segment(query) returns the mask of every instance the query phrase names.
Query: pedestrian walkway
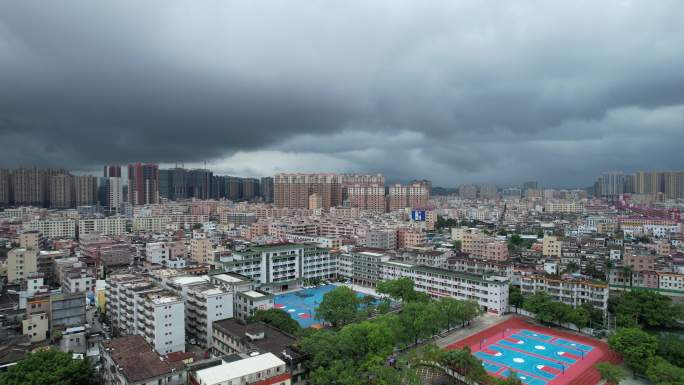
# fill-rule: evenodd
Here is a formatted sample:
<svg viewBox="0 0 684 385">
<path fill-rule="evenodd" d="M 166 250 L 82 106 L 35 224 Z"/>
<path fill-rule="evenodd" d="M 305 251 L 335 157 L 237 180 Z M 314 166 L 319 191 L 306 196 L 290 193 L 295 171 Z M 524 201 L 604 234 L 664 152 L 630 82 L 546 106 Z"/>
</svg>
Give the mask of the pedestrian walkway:
<svg viewBox="0 0 684 385">
<path fill-rule="evenodd" d="M 447 346 L 493 326 L 509 319 L 512 315 L 508 314 L 503 316 L 496 315 L 489 313 L 485 313 L 485 314 L 475 319 L 466 327 L 457 329 L 447 335 L 436 340 L 436 344 L 441 348 L 446 348 Z"/>
</svg>

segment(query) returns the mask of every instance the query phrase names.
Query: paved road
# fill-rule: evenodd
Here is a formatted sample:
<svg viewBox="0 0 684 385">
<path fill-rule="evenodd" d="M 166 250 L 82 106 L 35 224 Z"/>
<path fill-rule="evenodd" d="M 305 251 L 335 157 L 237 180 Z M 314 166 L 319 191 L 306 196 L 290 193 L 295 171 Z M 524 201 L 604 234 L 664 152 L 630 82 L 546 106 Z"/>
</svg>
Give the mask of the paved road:
<svg viewBox="0 0 684 385">
<path fill-rule="evenodd" d="M 513 315 L 511 314 L 500 316 L 486 313 L 472 321 L 470 325 L 464 328 L 460 328 L 455 330 L 448 335 L 437 340 L 436 343 L 440 348 L 444 348 L 471 335 L 475 334 L 492 326 L 508 320 Z"/>
</svg>

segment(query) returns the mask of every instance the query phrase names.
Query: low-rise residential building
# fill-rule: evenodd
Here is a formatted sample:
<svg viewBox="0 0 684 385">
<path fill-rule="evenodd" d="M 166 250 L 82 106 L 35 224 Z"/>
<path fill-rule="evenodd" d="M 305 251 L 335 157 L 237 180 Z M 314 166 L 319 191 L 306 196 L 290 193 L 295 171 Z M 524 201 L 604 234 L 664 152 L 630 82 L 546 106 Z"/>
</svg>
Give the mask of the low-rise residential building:
<svg viewBox="0 0 684 385">
<path fill-rule="evenodd" d="M 31 342 L 38 342 L 46 340 L 48 338 L 49 328 L 49 318 L 47 314 L 43 312 L 39 313 L 34 313 L 27 315 L 26 319 L 22 320 L 22 334 L 27 335 L 30 337 Z"/>
<path fill-rule="evenodd" d="M 651 271 L 655 270 L 656 256 L 654 255 L 647 255 L 636 253 L 629 252 L 625 252 L 622 263 L 633 271 Z"/>
<path fill-rule="evenodd" d="M 37 272 L 37 260 L 38 250 L 19 248 L 10 250 L 7 254 L 7 275 L 9 283 L 18 283 L 22 280 L 26 279 L 30 274 Z"/>
<path fill-rule="evenodd" d="M 143 337 L 138 335 L 129 335 L 101 342 L 100 355 L 103 364 L 102 377 L 104 385 L 186 385 L 187 377 L 183 362 L 170 362 L 167 357 L 159 355 Z"/>
<path fill-rule="evenodd" d="M 417 228 L 399 228 L 396 233 L 397 241 L 397 248 L 413 248 L 422 246 L 427 243 L 427 237 L 426 233 L 421 230 Z"/>
<path fill-rule="evenodd" d="M 233 318 L 214 322 L 214 330 L 212 348 L 213 356 L 222 356 L 239 353 L 249 354 L 255 352 L 264 353 L 269 352 L 274 354 L 287 363 L 291 375 L 293 384 L 305 384 L 305 370 L 304 362 L 307 355 L 295 346 L 297 339 L 293 336 L 286 333 L 268 324 L 261 322 L 247 324 L 241 323 Z"/>
<path fill-rule="evenodd" d="M 107 314 L 113 327 L 121 334 L 135 334 L 143 336 L 145 340 L 149 342 L 160 355 L 185 350 L 185 300 L 176 293 L 162 288 L 147 278 L 137 276 L 130 274 L 108 276 L 106 290 L 106 299 Z"/>
<path fill-rule="evenodd" d="M 51 328 L 61 327 L 80 326 L 86 323 L 86 300 L 85 293 L 82 292 L 78 293 L 63 293 L 50 295 L 50 308 L 51 314 L 50 318 Z"/>
<path fill-rule="evenodd" d="M 181 351 L 185 351 L 185 301 L 174 293 L 167 291 L 156 291 L 142 295 L 139 301 L 142 306 L 142 311 L 137 316 L 136 322 L 145 326 L 140 325 L 135 329 L 144 331 L 142 334 L 145 339 L 160 354 L 166 354 Z"/>
<path fill-rule="evenodd" d="M 234 314 L 235 318 L 244 322 L 258 310 L 267 310 L 273 308 L 274 304 L 274 296 L 271 294 L 256 290 L 252 290 L 248 291 L 235 293 Z"/>
<path fill-rule="evenodd" d="M 369 248 L 383 249 L 388 250 L 393 250 L 397 248 L 397 231 L 393 229 L 372 229 L 368 231 L 366 238 L 365 246 Z"/>
<path fill-rule="evenodd" d="M 88 218 L 79 220 L 79 224 L 78 229 L 79 233 L 79 237 L 86 235 L 93 234 L 109 236 L 118 236 L 126 234 L 126 218 L 121 216 L 111 216 L 113 217 L 101 218 Z"/>
<path fill-rule="evenodd" d="M 351 252 L 347 252 L 339 254 L 339 269 L 338 273 L 342 276 L 348 278 L 354 283 L 366 286 L 374 287 L 381 279 L 382 263 L 390 260 L 390 256 L 381 252 L 383 250 L 359 248 Z"/>
<path fill-rule="evenodd" d="M 67 238 L 72 239 L 76 238 L 76 221 L 69 219 L 47 219 L 45 220 L 36 220 L 29 222 L 24 225 L 24 229 L 27 230 L 38 231 L 48 238 Z"/>
<path fill-rule="evenodd" d="M 554 236 L 548 236 L 548 235 L 543 238 L 542 255 L 544 256 L 548 256 L 561 257 L 562 241 L 558 237 Z"/>
<path fill-rule="evenodd" d="M 588 303 L 601 310 L 607 312 L 609 293 L 609 288 L 608 284 L 580 279 L 575 279 L 571 278 L 565 279 L 552 278 L 538 275 L 521 276 L 521 291 L 523 296 L 530 295 L 541 291 L 546 292 L 555 300 L 576 307 L 584 303 Z"/>
<path fill-rule="evenodd" d="M 189 374 L 190 382 L 194 385 L 215 385 L 238 384 L 271 385 L 291 385 L 291 374 L 288 372 L 286 363 L 275 355 L 271 353 L 265 353 L 229 362 L 224 361 L 219 365 L 195 371 Z"/>
<path fill-rule="evenodd" d="M 190 258 L 194 261 L 199 264 L 212 264 L 214 261 L 214 249 L 211 240 L 207 238 L 204 237 L 200 238 L 196 238 L 191 240 L 190 247 Z"/>
<path fill-rule="evenodd" d="M 684 274 L 676 272 L 655 271 L 651 270 L 637 271 L 621 268 L 614 268 L 609 271 L 609 282 L 611 290 L 630 290 L 635 289 L 648 290 L 672 297 L 680 298 L 684 298 Z"/>
<path fill-rule="evenodd" d="M 187 249 L 183 243 L 179 241 L 174 242 L 150 242 L 145 244 L 145 261 L 150 264 L 155 265 L 161 265 L 170 268 L 181 268 L 185 267 L 185 259 L 187 256 Z"/>
<path fill-rule="evenodd" d="M 83 292 L 92 294 L 95 290 L 95 278 L 92 271 L 86 268 L 81 268 L 75 267 L 64 273 L 62 282 L 61 284 L 63 292 L 70 293 L 76 293 Z"/>
<path fill-rule="evenodd" d="M 493 237 L 476 231 L 469 231 L 461 234 L 461 250 L 477 258 L 500 261 L 504 261 L 508 259 L 508 247 L 506 242 L 501 240 L 497 240 Z"/>
<path fill-rule="evenodd" d="M 186 332 L 195 338 L 199 344 L 210 347 L 212 343 L 213 327 L 214 322 L 217 321 L 232 318 L 234 314 L 233 309 L 233 293 L 225 290 L 210 283 L 203 283 L 189 286 L 184 297 L 186 300 Z"/>
<path fill-rule="evenodd" d="M 448 269 L 454 271 L 480 275 L 489 275 L 503 277 L 510 281 L 513 275 L 513 267 L 511 263 L 505 262 L 500 262 L 482 259 L 459 257 L 451 257 L 448 261 Z"/>
</svg>

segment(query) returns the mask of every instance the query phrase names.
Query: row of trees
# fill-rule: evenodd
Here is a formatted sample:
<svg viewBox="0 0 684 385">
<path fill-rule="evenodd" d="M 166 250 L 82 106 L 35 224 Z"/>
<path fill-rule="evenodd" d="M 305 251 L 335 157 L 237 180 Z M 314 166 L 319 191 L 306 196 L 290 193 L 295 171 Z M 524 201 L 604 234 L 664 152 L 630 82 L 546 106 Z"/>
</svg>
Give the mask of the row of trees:
<svg viewBox="0 0 684 385">
<path fill-rule="evenodd" d="M 29 354 L 15 365 L 10 367 L 4 372 L 0 372 L 0 384 L 7 385 L 51 385 L 55 384 L 64 385 L 87 385 L 95 383 L 94 371 L 88 359 L 73 359 L 71 354 L 52 349 L 48 349 Z"/>
<path fill-rule="evenodd" d="M 358 318 L 359 310 L 364 306 L 353 291 L 345 287 L 339 287 L 326 294 L 317 310 L 317 317 L 326 321 L 333 328 L 317 330 L 305 329 L 298 346 L 311 356 L 307 364 L 310 370 L 310 382 L 321 385 L 332 384 L 342 385 L 373 384 L 408 384 L 419 383 L 418 378 L 410 365 L 389 366 L 388 363 L 391 355 L 398 349 L 416 344 L 457 323 L 467 323 L 481 313 L 478 304 L 471 301 L 461 301 L 451 298 L 432 300 L 424 294 L 415 291 L 411 280 L 401 279 L 392 281 L 380 282 L 377 290 L 404 304 L 400 313 L 377 314 L 374 318 L 362 320 Z"/>
<path fill-rule="evenodd" d="M 635 373 L 645 375 L 656 385 L 672 385 L 684 383 L 684 370 L 681 366 L 684 349 L 684 341 L 667 337 L 667 342 L 639 328 L 622 328 L 609 337 L 609 343 L 612 349 L 622 354 L 626 363 Z M 658 345 L 665 342 L 663 349 Z"/>
<path fill-rule="evenodd" d="M 258 310 L 248 319 L 248 323 L 256 322 L 260 321 L 271 325 L 276 328 L 293 335 L 301 335 L 302 329 L 298 322 L 292 318 L 289 314 L 281 309 L 272 308 L 267 310 Z"/>
<path fill-rule="evenodd" d="M 583 303 L 581 306 L 573 307 L 564 303 L 556 301 L 546 292 L 538 292 L 526 298 L 523 297 L 519 287 L 515 286 L 510 286 L 509 291 L 509 303 L 517 308 L 521 307 L 526 310 L 535 314 L 535 318 L 543 323 L 572 323 L 579 329 L 589 326 L 595 327 L 603 324 L 604 319 L 602 311 L 587 303 Z"/>
<path fill-rule="evenodd" d="M 671 298 L 654 292 L 642 290 L 633 290 L 617 295 L 611 295 L 609 302 L 609 312 L 616 317 L 616 322 L 618 327 L 636 327 L 640 326 L 651 327 L 672 327 L 677 326 L 677 321 L 684 318 L 684 307 L 680 304 L 674 303 Z"/>
</svg>

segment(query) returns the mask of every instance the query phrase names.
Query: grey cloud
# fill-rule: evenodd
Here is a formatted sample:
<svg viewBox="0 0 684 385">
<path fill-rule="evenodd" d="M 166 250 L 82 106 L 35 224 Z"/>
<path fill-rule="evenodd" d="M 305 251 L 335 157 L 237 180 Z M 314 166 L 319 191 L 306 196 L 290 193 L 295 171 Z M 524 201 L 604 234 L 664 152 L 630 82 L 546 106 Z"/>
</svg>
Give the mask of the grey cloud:
<svg viewBox="0 0 684 385">
<path fill-rule="evenodd" d="M 231 170 L 226 160 L 269 162 L 269 166 L 234 166 L 241 170 L 279 170 L 311 158 L 352 171 L 385 172 L 391 179 L 430 178 L 446 186 L 473 180 L 512 183 L 533 177 L 550 184 L 588 185 L 602 169 L 684 167 L 679 153 L 684 135 L 684 26 L 679 19 L 684 3 L 674 1 L 613 1 L 602 2 L 450 2 L 292 2 L 242 1 L 225 3 L 169 2 L 2 2 L 0 8 L 0 165 L 30 164 L 90 168 L 110 161 L 213 162 Z"/>
</svg>

